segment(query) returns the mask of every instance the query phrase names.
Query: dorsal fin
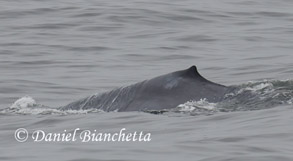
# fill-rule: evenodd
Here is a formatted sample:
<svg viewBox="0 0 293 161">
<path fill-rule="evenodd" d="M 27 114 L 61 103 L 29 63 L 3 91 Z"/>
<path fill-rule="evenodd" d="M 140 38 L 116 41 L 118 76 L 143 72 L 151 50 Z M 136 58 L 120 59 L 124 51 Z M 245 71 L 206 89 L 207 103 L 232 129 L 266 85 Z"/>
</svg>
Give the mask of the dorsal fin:
<svg viewBox="0 0 293 161">
<path fill-rule="evenodd" d="M 197 67 L 194 65 L 192 66 L 186 70 L 186 74 L 193 76 L 195 76 L 200 75 L 197 70 Z"/>
<path fill-rule="evenodd" d="M 196 66 L 194 65 L 184 71 L 184 75 L 189 77 L 194 78 L 205 80 L 207 80 L 205 78 L 200 75 L 198 71 Z"/>
</svg>

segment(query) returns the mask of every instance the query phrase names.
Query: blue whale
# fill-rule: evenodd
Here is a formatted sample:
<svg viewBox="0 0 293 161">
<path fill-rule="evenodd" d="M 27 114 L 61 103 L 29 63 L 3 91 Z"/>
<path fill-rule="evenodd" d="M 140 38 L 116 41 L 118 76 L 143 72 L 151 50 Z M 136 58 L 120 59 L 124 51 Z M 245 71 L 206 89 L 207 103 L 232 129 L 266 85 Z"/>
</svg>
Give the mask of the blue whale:
<svg viewBox="0 0 293 161">
<path fill-rule="evenodd" d="M 197 70 L 196 66 L 191 66 L 190 68 L 163 75 L 128 86 L 118 88 L 108 92 L 94 95 L 88 97 L 71 103 L 59 108 L 62 110 L 66 110 L 70 109 L 75 110 L 84 110 L 93 108 L 105 111 L 151 111 L 172 109 L 188 101 L 197 101 L 204 98 L 210 102 L 218 102 L 224 99 L 224 95 L 229 91 L 228 87 L 210 81 L 201 76 Z"/>
</svg>

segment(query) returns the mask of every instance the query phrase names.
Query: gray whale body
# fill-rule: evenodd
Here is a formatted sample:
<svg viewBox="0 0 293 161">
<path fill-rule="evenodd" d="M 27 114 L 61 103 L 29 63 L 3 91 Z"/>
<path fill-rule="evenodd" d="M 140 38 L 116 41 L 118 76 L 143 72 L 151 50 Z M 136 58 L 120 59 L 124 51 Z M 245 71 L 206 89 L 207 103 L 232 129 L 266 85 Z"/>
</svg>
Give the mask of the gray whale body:
<svg viewBox="0 0 293 161">
<path fill-rule="evenodd" d="M 224 96 L 229 90 L 229 88 L 223 85 L 217 84 L 210 81 L 201 76 L 197 70 L 196 66 L 192 66 L 185 70 L 177 71 L 163 75 L 131 85 L 115 89 L 106 93 L 96 94 L 69 104 L 59 108 L 62 110 L 66 110 L 70 109 L 75 110 L 84 110 L 93 108 L 108 111 L 151 111 L 171 109 L 188 101 L 197 101 L 204 98 L 211 102 L 218 102 L 223 100 Z"/>
</svg>

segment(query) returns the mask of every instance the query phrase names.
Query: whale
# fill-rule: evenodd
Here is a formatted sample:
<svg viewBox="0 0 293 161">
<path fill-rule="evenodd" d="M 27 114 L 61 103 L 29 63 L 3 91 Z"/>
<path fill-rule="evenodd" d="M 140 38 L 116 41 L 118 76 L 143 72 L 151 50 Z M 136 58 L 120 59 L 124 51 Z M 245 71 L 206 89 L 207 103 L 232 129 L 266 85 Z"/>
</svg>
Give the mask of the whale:
<svg viewBox="0 0 293 161">
<path fill-rule="evenodd" d="M 210 81 L 200 75 L 195 65 L 189 67 L 191 68 L 173 72 L 130 85 L 114 89 L 110 91 L 103 93 L 94 94 L 88 97 L 75 101 L 59 108 L 62 110 L 76 110 L 99 109 L 107 112 L 112 111 L 122 112 L 125 111 L 156 111 L 173 109 L 179 106 L 177 105 L 183 104 L 189 101 L 198 101 L 205 98 L 209 102 L 214 102 L 212 103 L 220 102 L 229 91 L 229 87 Z"/>
</svg>

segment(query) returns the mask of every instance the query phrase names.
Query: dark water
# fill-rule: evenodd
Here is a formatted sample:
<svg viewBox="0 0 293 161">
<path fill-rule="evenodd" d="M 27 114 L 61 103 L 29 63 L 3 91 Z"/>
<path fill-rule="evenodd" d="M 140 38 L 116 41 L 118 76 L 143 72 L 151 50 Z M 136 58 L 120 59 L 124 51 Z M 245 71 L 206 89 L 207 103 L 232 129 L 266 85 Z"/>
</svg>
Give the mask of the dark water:
<svg viewBox="0 0 293 161">
<path fill-rule="evenodd" d="M 81 1 L 77 0 L 65 1 L 18 1 L 0 0 L 0 109 L 5 109 L 0 112 L 0 160 L 66 160 L 70 161 L 87 160 L 180 160 L 233 160 L 241 161 L 246 160 L 285 161 L 293 160 L 292 96 L 293 96 L 292 64 L 293 56 L 293 1 L 287 0 L 274 1 L 270 0 L 251 1 L 247 0 L 164 1 L 145 1 L 141 0 L 127 1 Z M 187 68 L 196 64 L 200 73 L 208 79 L 221 84 L 234 86 L 239 89 L 227 96 L 227 100 L 217 104 L 201 101 L 182 104 L 179 109 L 160 115 L 137 112 L 115 113 L 105 113 L 97 111 L 60 111 L 50 108 L 34 108 L 29 106 L 34 104 L 58 107 L 83 97 L 147 79 L 170 72 Z M 71 131 L 76 128 L 94 130 L 105 132 L 117 132 L 123 127 L 130 131 L 143 131 L 152 133 L 150 142 L 34 142 L 30 139 L 24 143 L 17 142 L 14 137 L 14 131 L 19 128 L 26 128 L 30 133 L 39 129 L 49 132 Z"/>
</svg>

